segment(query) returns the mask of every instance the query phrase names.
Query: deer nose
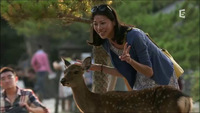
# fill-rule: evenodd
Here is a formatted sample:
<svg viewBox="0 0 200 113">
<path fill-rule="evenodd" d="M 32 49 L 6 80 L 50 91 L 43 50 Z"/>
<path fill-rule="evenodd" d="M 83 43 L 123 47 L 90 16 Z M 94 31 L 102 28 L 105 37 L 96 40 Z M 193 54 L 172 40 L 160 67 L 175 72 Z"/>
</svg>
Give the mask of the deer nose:
<svg viewBox="0 0 200 113">
<path fill-rule="evenodd" d="M 61 85 L 64 85 L 66 80 L 65 79 L 64 77 L 60 82 L 63 84 Z"/>
</svg>

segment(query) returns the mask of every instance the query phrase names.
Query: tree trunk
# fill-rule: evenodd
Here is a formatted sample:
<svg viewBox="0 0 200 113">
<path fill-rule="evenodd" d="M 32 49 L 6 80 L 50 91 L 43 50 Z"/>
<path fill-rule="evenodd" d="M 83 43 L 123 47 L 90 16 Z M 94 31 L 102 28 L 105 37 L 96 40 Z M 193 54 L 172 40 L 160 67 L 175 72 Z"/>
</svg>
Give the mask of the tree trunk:
<svg viewBox="0 0 200 113">
<path fill-rule="evenodd" d="M 117 81 L 117 77 L 113 76 L 110 75 L 109 78 L 109 84 L 107 89 L 108 91 L 112 91 L 115 90 L 116 85 Z"/>
<path fill-rule="evenodd" d="M 30 36 L 31 37 L 27 37 L 23 38 L 25 39 L 26 49 L 26 51 L 30 58 L 31 58 L 34 53 L 35 48 L 34 50 L 35 47 L 33 47 L 33 43 L 36 42 L 36 37 Z"/>
<path fill-rule="evenodd" d="M 93 78 L 93 82 L 92 91 L 98 93 L 103 93 L 108 91 L 109 90 L 113 90 L 115 87 L 116 81 L 116 77 L 107 77 L 110 75 L 99 72 L 94 72 Z M 111 63 L 109 56 L 107 54 L 104 49 L 100 46 L 101 47 L 93 47 L 94 61 L 95 63 L 99 64 L 110 65 Z M 109 79 L 109 78 L 114 79 L 110 81 L 112 81 L 112 83 L 109 83 L 110 80 Z"/>
<path fill-rule="evenodd" d="M 38 44 L 42 45 L 43 48 L 46 53 L 49 54 L 50 52 L 50 45 L 49 38 L 51 37 L 47 36 L 43 36 L 44 35 L 40 36 L 32 36 L 23 38 L 25 39 L 26 49 L 26 51 L 30 58 L 31 58 L 38 48 Z"/>
</svg>

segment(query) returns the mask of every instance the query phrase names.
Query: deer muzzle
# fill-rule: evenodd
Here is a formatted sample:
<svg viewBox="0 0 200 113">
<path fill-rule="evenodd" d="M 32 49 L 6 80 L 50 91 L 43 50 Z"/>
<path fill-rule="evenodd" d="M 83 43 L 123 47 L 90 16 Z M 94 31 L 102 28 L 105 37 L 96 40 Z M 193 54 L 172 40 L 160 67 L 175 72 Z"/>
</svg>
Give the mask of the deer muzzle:
<svg viewBox="0 0 200 113">
<path fill-rule="evenodd" d="M 62 78 L 61 81 L 60 81 L 63 86 L 65 85 L 66 79 L 64 78 Z"/>
</svg>

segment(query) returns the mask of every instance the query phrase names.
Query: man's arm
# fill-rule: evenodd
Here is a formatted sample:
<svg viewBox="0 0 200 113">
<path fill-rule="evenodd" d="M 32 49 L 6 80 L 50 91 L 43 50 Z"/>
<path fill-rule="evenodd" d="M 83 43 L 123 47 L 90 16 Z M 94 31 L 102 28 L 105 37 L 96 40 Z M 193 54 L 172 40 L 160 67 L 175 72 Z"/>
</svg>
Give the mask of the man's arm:
<svg viewBox="0 0 200 113">
<path fill-rule="evenodd" d="M 19 104 L 22 106 L 25 106 L 29 112 L 36 113 L 49 113 L 49 110 L 43 105 L 42 104 L 38 99 L 37 97 L 32 90 L 31 90 L 28 95 L 29 101 L 27 101 Z"/>
<path fill-rule="evenodd" d="M 31 60 L 31 65 L 35 71 L 37 71 L 36 64 L 36 56 L 34 55 Z"/>
<path fill-rule="evenodd" d="M 32 106 L 30 106 L 26 103 L 22 103 L 19 105 L 24 106 L 25 106 L 29 112 L 36 113 L 48 113 L 48 111 L 43 108 L 39 106 L 30 105 Z"/>
</svg>

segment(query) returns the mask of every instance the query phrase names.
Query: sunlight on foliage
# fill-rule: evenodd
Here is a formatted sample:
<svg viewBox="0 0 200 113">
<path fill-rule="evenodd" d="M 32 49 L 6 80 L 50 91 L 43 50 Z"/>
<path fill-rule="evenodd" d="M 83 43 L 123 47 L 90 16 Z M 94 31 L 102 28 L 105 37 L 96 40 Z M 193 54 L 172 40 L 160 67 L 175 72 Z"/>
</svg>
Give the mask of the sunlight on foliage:
<svg viewBox="0 0 200 113">
<path fill-rule="evenodd" d="M 1 14 L 4 19 L 8 21 L 11 26 L 17 30 L 18 34 L 20 34 L 28 37 L 32 35 L 38 35 L 43 32 L 40 31 L 48 31 L 49 26 L 48 25 L 53 22 L 58 25 L 58 24 L 62 26 L 67 25 L 69 25 L 74 22 L 80 22 L 88 24 L 90 23 L 89 17 L 91 13 L 90 10 L 91 10 L 91 6 L 101 3 L 106 3 L 111 4 L 112 2 L 113 1 L 101 0 L 58 0 L 57 2 L 54 0 L 42 1 L 44 0 L 35 1 L 25 0 L 21 1 L 17 0 L 7 1 L 3 0 L 2 2 L 1 0 Z"/>
</svg>

